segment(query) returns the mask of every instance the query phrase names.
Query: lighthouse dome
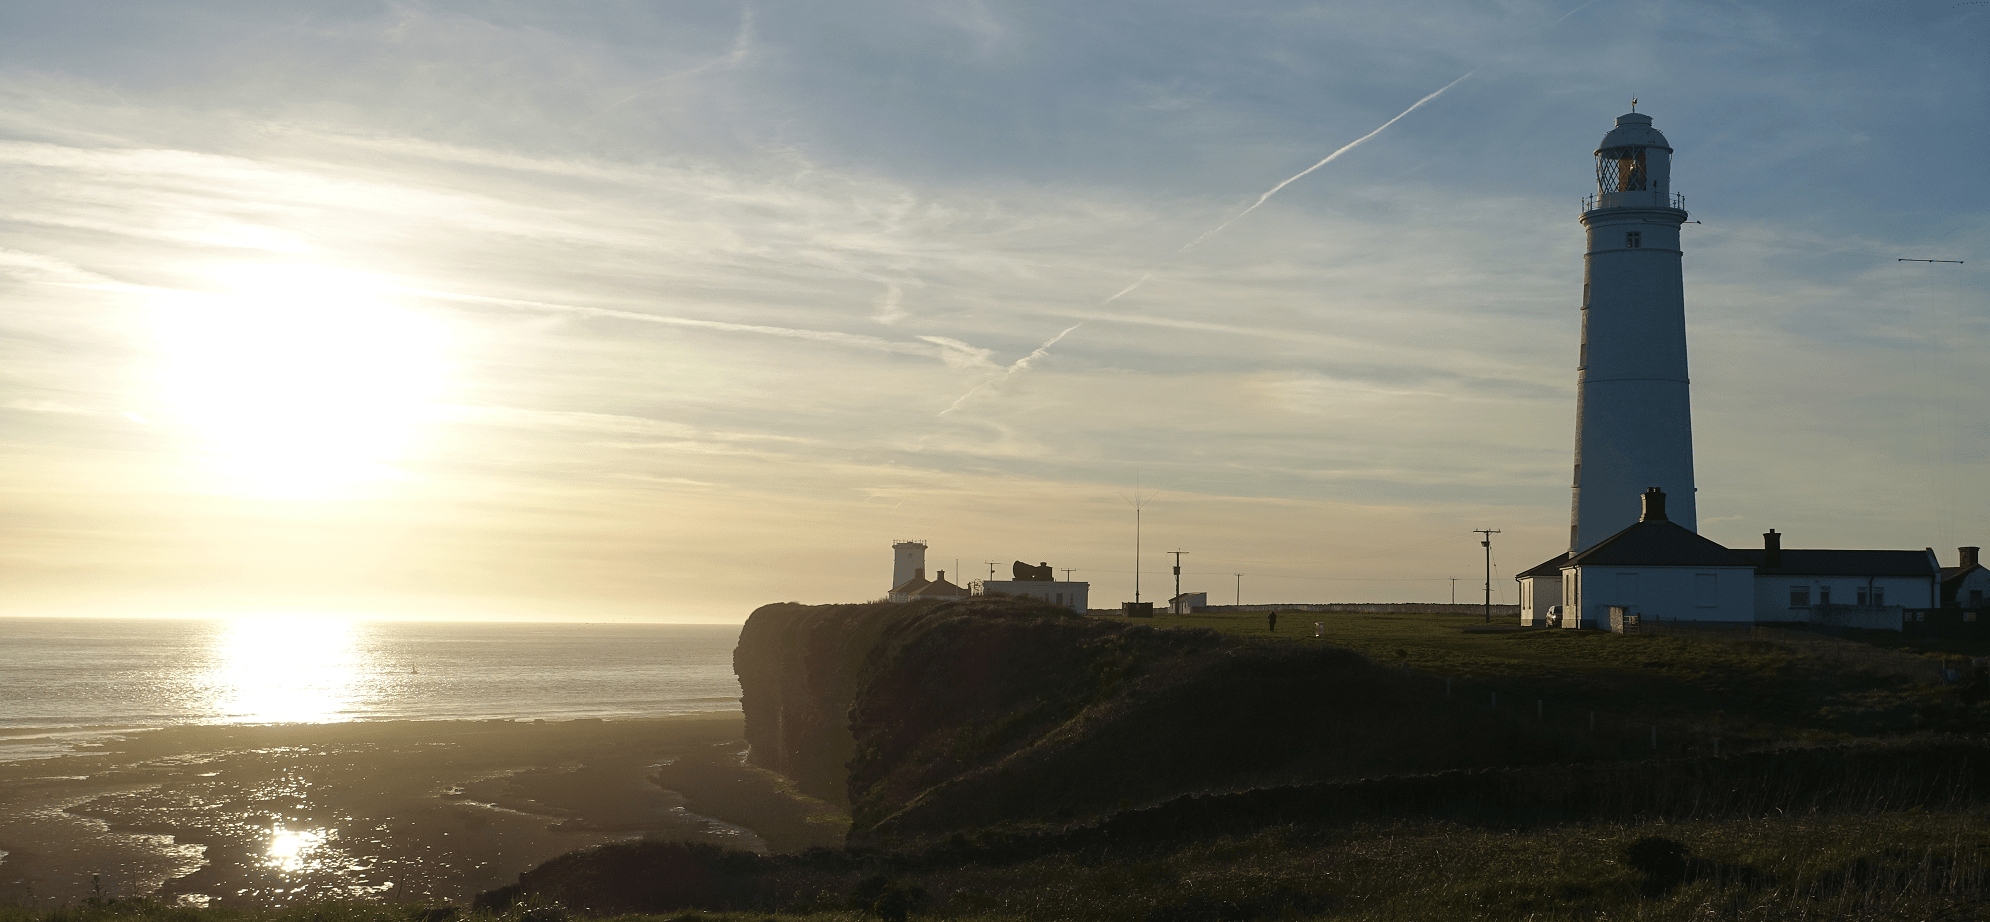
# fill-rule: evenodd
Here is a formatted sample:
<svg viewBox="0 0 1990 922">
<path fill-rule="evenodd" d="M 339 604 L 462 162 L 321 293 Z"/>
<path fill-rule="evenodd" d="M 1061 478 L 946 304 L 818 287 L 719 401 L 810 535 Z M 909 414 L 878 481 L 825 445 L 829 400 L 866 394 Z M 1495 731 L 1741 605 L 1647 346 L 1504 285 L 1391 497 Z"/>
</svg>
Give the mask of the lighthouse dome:
<svg viewBox="0 0 1990 922">
<path fill-rule="evenodd" d="M 1668 151 L 1672 150 L 1663 134 L 1652 126 L 1652 120 L 1648 115 L 1633 112 L 1617 118 L 1615 127 L 1605 135 L 1599 145 L 1599 150 L 1626 147 L 1660 148 Z"/>
</svg>

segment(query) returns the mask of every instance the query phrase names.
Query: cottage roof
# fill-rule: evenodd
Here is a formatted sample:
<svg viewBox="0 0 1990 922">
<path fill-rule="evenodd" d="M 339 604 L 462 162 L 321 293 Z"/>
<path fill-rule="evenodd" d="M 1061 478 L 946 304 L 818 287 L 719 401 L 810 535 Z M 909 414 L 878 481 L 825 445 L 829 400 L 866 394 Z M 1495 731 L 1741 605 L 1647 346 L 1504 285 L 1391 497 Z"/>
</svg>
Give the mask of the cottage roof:
<svg viewBox="0 0 1990 922">
<path fill-rule="evenodd" d="M 1766 568 L 1761 566 L 1764 550 L 1756 548 L 1731 550 L 1737 564 L 1756 567 L 1758 575 L 1850 576 L 1867 577 L 1883 576 L 1938 577 L 1939 571 L 1927 550 L 1886 550 L 1781 549 L 1780 567 Z"/>
<path fill-rule="evenodd" d="M 918 596 L 945 596 L 949 597 L 966 595 L 966 591 L 943 578 L 928 583 L 911 594 Z"/>
<path fill-rule="evenodd" d="M 920 576 L 916 575 L 904 583 L 891 589 L 890 593 L 912 595 L 932 583 Z"/>
<path fill-rule="evenodd" d="M 1563 569 L 1584 566 L 1669 566 L 1692 567 L 1741 567 L 1750 565 L 1735 558 L 1730 550 L 1676 523 L 1660 519 L 1638 522 L 1573 557 L 1564 559 L 1559 566 Z"/>
<path fill-rule="evenodd" d="M 1546 561 L 1516 575 L 1515 579 L 1523 579 L 1531 577 L 1549 577 L 1560 578 L 1560 567 L 1569 559 L 1569 555 L 1565 552 L 1553 557 Z"/>
</svg>

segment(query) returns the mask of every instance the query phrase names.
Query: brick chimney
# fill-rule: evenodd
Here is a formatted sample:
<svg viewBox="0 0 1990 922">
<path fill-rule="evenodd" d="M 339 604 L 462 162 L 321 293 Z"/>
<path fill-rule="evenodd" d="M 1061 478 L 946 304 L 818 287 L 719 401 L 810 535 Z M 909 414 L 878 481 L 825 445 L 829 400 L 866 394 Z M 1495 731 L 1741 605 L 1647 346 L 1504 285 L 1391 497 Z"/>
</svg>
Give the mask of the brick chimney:
<svg viewBox="0 0 1990 922">
<path fill-rule="evenodd" d="M 1658 487 L 1651 487 L 1642 495 L 1643 505 L 1643 512 L 1639 522 L 1664 522 L 1668 521 L 1665 504 L 1666 496 Z"/>
<path fill-rule="evenodd" d="M 1774 569 L 1781 567 L 1781 535 L 1772 529 L 1763 535 L 1764 543 L 1764 551 L 1761 564 L 1763 568 Z"/>
<path fill-rule="evenodd" d="M 1979 563 L 1978 556 L 1980 547 L 1959 547 L 1960 559 L 1960 567 L 1965 570 L 1977 567 Z"/>
</svg>

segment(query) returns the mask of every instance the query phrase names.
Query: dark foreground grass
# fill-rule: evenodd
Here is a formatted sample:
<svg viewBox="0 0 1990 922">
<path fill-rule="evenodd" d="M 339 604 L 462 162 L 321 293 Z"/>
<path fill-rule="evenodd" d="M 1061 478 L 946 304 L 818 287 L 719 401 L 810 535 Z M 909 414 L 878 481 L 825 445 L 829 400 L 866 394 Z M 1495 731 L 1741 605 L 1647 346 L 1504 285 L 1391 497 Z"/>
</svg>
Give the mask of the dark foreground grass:
<svg viewBox="0 0 1990 922">
<path fill-rule="evenodd" d="M 1489 700 L 1495 693 L 1510 706 L 1542 709 L 1545 719 L 1586 720 L 1592 709 L 1626 723 L 1656 723 L 1707 737 L 1723 736 L 1732 748 L 1893 735 L 1908 732 L 1978 732 L 1990 727 L 1990 698 L 1968 699 L 1935 682 L 1947 653 L 1783 630 L 1723 631 L 1666 625 L 1648 634 L 1617 635 L 1598 631 L 1546 630 L 1475 633 L 1465 629 L 1485 627 L 1481 616 L 1444 613 L 1280 613 L 1277 632 L 1269 631 L 1265 613 L 1157 614 L 1155 627 L 1201 627 L 1264 641 L 1343 646 L 1363 653 L 1379 664 L 1455 683 L 1457 693 Z"/>
<path fill-rule="evenodd" d="M 901 917 L 974 920 L 1084 920 L 1158 922 L 1268 919 L 1423 920 L 1540 920 L 1954 920 L 1990 917 L 1990 831 L 1978 813 L 1897 812 L 1855 815 L 1779 816 L 1720 822 L 1581 824 L 1524 831 L 1498 831 L 1447 823 L 1395 823 L 1326 831 L 1289 826 L 1205 841 L 1164 853 L 1059 853 L 1017 863 L 923 866 L 878 860 L 850 862 L 839 873 L 799 865 L 766 888 L 772 902 L 756 909 L 706 913 L 688 910 L 601 916 L 621 920 L 851 920 Z M 51 909 L 0 909 L 0 922 L 440 922 L 485 919 L 495 922 L 558 922 L 583 915 L 560 905 L 519 903 L 500 912 L 471 914 L 444 907 L 329 903 L 260 911 L 178 908 L 138 900 Z M 902 895 L 880 907 L 878 893 Z"/>
</svg>

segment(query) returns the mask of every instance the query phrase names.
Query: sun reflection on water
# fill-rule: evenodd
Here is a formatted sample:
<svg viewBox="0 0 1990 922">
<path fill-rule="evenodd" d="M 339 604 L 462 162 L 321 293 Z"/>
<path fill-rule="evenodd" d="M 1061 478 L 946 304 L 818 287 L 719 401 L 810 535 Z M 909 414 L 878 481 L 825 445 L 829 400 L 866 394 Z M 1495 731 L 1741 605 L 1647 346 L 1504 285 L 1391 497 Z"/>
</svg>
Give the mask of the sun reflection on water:
<svg viewBox="0 0 1990 922">
<path fill-rule="evenodd" d="M 292 830 L 282 826 L 275 826 L 271 832 L 271 842 L 265 854 L 273 867 L 285 873 L 294 873 L 304 870 L 310 865 L 313 854 L 330 836 L 330 831 L 321 829 Z"/>
<path fill-rule="evenodd" d="M 357 644 L 354 622 L 341 619 L 273 618 L 244 618 L 228 622 L 219 640 L 215 666 L 209 682 L 215 709 L 227 720 L 239 722 L 328 722 L 350 719 L 349 709 L 361 691 L 365 665 Z"/>
</svg>

